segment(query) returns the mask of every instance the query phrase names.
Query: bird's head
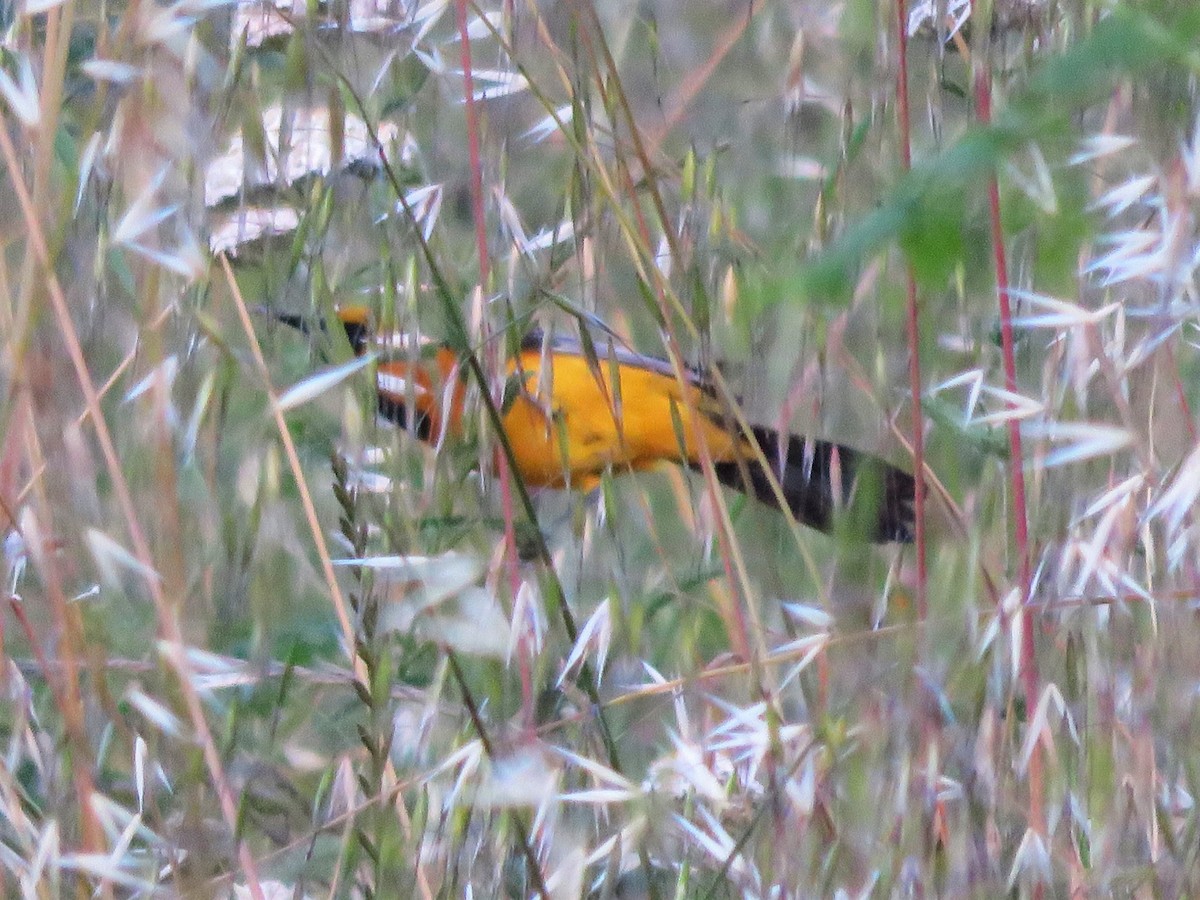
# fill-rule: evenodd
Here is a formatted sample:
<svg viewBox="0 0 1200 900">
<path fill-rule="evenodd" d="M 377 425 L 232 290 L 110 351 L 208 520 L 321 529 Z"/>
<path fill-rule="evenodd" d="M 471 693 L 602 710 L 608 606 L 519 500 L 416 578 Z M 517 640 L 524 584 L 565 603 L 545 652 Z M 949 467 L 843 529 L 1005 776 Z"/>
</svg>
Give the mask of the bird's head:
<svg viewBox="0 0 1200 900">
<path fill-rule="evenodd" d="M 385 358 L 376 366 L 376 389 L 379 415 L 400 427 L 411 430 L 423 441 L 438 441 L 444 433 L 457 431 L 460 427 L 465 390 L 455 356 L 449 349 L 423 340 L 416 346 L 402 334 L 381 340 L 373 331 L 370 310 L 362 304 L 340 307 L 335 313 L 356 356 L 361 355 L 377 343 L 385 353 L 400 354 L 404 358 Z M 307 334 L 326 330 L 326 322 L 294 314 L 275 314 L 278 320 Z"/>
</svg>

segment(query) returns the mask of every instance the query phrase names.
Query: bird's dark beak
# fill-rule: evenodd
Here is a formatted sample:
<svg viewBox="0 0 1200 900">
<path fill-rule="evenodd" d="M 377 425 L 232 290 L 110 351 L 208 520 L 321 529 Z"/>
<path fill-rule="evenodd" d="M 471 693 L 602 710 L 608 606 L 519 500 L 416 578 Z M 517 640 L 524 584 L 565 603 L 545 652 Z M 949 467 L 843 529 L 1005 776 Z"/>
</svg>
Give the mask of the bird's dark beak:
<svg viewBox="0 0 1200 900">
<path fill-rule="evenodd" d="M 359 356 L 366 352 L 370 334 L 369 324 L 365 316 L 351 315 L 338 315 L 355 356 Z M 294 328 L 306 335 L 327 332 L 327 326 L 324 319 L 316 319 L 293 313 L 280 313 L 262 308 L 263 313 L 290 327 Z"/>
<path fill-rule="evenodd" d="M 297 314 L 285 313 L 277 313 L 265 308 L 259 308 L 261 313 L 295 329 L 306 335 L 311 334 L 314 330 L 314 324 L 312 320 Z M 317 320 L 315 330 L 324 331 L 324 321 Z"/>
</svg>

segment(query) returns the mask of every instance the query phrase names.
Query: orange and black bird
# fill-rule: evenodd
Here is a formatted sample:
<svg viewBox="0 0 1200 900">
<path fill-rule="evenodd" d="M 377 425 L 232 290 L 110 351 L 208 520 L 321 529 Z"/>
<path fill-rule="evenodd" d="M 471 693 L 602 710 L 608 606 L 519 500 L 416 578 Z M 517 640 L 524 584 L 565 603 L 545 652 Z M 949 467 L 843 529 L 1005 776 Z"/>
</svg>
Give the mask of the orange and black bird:
<svg viewBox="0 0 1200 900">
<path fill-rule="evenodd" d="M 547 342 L 536 333 L 526 338 L 506 368 L 519 388 L 501 412 L 503 429 L 522 479 L 530 486 L 593 490 L 605 471 L 643 470 L 667 461 L 700 470 L 702 440 L 720 483 L 778 508 L 780 495 L 798 522 L 826 532 L 833 531 L 842 511 L 850 513 L 852 526 L 872 542 L 912 541 L 914 530 L 914 477 L 878 457 L 840 444 L 755 426 L 747 436 L 732 421 L 701 373 L 690 372 L 682 384 L 667 361 L 622 350 L 595 346 L 589 355 L 578 340 L 560 339 Z M 431 357 L 415 362 L 388 359 L 377 366 L 379 415 L 430 442 L 461 434 L 467 382 L 456 352 L 440 346 Z M 362 307 L 339 310 L 338 316 L 356 353 L 364 353 L 370 341 L 369 323 Z M 282 322 L 307 330 L 301 317 L 282 315 Z"/>
</svg>

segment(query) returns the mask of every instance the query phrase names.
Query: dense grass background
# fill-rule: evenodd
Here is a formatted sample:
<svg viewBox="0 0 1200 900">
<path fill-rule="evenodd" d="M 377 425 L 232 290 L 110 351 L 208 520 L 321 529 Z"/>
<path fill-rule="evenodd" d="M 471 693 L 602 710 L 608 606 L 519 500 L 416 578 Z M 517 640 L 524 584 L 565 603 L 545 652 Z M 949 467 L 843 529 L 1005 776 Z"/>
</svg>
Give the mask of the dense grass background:
<svg viewBox="0 0 1200 900">
<path fill-rule="evenodd" d="M 1175 2 L 824 2 L 264 3 L 41 2 L 3 6 L 0 60 L 0 525 L 4 538 L 0 745 L 0 863 L 4 893 L 23 896 L 458 897 L 998 896 L 1188 895 L 1200 892 L 1199 738 L 1192 723 L 1200 684 L 1197 390 L 1200 12 Z M 637 349 L 710 369 L 750 420 L 848 441 L 925 472 L 927 529 L 916 546 L 882 548 L 808 531 L 694 473 L 613 473 L 593 496 L 524 490 L 502 463 L 484 395 L 502 400 L 505 349 L 531 326 L 572 334 L 599 321 Z M 323 318 L 346 303 L 368 304 L 380 332 L 447 342 L 477 364 L 467 438 L 433 450 L 375 420 L 371 376 L 339 335 L 282 328 L 271 311 Z M 415 342 L 390 341 L 380 355 L 414 353 Z"/>
</svg>

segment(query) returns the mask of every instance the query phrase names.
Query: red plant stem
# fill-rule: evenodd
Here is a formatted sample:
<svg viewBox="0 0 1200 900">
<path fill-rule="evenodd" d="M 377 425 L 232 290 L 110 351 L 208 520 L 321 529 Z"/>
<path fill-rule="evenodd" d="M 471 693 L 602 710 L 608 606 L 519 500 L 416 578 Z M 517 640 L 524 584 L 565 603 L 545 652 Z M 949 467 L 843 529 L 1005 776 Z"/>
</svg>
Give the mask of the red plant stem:
<svg viewBox="0 0 1200 900">
<path fill-rule="evenodd" d="M 92 800 L 94 791 L 93 764 L 85 733 L 75 642 L 67 635 L 68 628 L 62 614 L 66 604 L 61 592 L 60 577 L 51 564 L 43 567 L 60 642 L 58 656 L 61 661 L 61 671 L 57 673 L 52 670 L 34 628 L 25 614 L 24 603 L 14 594 L 8 594 L 9 608 L 20 624 L 65 723 L 67 744 L 72 750 L 71 772 L 81 818 L 82 846 L 91 853 L 105 845 Z M 45 543 L 35 556 L 38 560 L 53 559 Z"/>
<path fill-rule="evenodd" d="M 478 113 L 474 97 L 471 50 L 467 18 L 468 0 L 455 0 L 456 20 L 460 41 L 460 57 L 463 73 L 468 139 L 469 161 L 471 172 L 470 186 L 480 277 L 480 291 L 486 291 L 490 276 L 490 260 L 488 250 L 483 193 Z M 513 502 L 509 467 L 503 454 L 498 452 L 496 458 L 504 523 L 505 551 L 511 597 L 515 608 L 520 586 L 520 576 L 517 560 Z M 522 626 L 518 653 L 524 717 L 531 734 L 534 722 L 534 705 L 532 677 L 529 655 L 530 646 L 525 630 Z"/>
<path fill-rule="evenodd" d="M 1010 480 L 1013 497 L 1013 531 L 1018 554 L 1022 605 L 1025 609 L 1021 625 L 1021 645 L 1019 678 L 1023 688 L 1027 710 L 1033 712 L 1038 701 L 1039 677 L 1035 653 L 1034 618 L 1030 609 L 1032 583 L 1027 523 L 1027 513 L 1020 428 L 1016 418 L 1010 418 L 1007 423 L 1010 447 Z M 998 181 L 993 173 L 988 182 L 990 220 L 1001 324 L 1001 338 L 1006 390 L 1013 394 L 1017 393 L 1014 347 L 1005 247 L 1001 220 Z M 1030 801 L 1030 823 L 1039 834 L 1045 834 L 1045 823 L 1041 793 L 1041 748 L 1039 743 L 1032 754 L 1029 765 Z M 981 66 L 975 75 L 975 93 L 978 120 L 985 126 L 991 123 L 990 81 L 987 71 Z"/>
<path fill-rule="evenodd" d="M 484 291 L 490 274 L 483 200 L 478 114 L 474 98 L 471 53 L 467 16 L 468 0 L 456 0 L 456 19 L 460 40 L 460 58 L 463 71 L 469 155 L 471 174 L 470 186 L 481 281 Z"/>
<path fill-rule="evenodd" d="M 911 397 L 913 455 L 915 474 L 915 547 L 917 568 L 916 601 L 918 622 L 924 623 L 927 618 L 927 560 L 925 506 L 926 486 L 925 482 L 924 429 L 921 388 L 919 309 L 915 277 L 911 263 L 907 263 L 906 268 L 907 339 L 909 347 L 909 374 Z M 902 166 L 906 172 L 911 169 L 911 126 L 908 85 L 907 56 L 907 19 L 906 0 L 897 0 L 896 6 L 898 27 L 899 55 L 897 86 L 897 98 Z"/>
<path fill-rule="evenodd" d="M 906 0 L 897 0 L 896 8 L 897 14 L 899 53 L 897 85 L 897 98 L 900 134 L 900 145 L 903 170 L 908 171 L 911 167 L 911 125 L 908 95 L 907 48 L 907 19 Z"/>
</svg>

